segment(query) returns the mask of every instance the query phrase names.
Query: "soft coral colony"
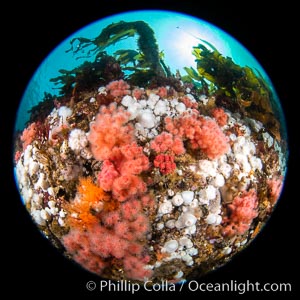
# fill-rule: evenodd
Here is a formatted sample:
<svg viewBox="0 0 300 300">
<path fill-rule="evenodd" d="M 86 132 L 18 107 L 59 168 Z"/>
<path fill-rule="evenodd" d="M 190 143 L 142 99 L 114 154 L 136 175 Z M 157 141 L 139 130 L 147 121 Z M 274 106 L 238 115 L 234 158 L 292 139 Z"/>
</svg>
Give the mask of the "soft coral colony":
<svg viewBox="0 0 300 300">
<path fill-rule="evenodd" d="M 160 58 L 157 45 L 151 29 L 145 22 L 119 22 L 104 29 L 98 38 L 89 41 L 85 39 L 82 43 L 96 44 L 99 50 L 94 62 L 84 64 L 79 77 L 79 67 L 55 79 L 63 84 L 62 95 L 53 99 L 53 106 L 45 105 L 45 101 L 32 109 L 32 116 L 26 128 L 17 136 L 15 159 L 18 185 L 26 206 L 34 220 L 47 237 L 68 256 L 88 270 L 106 278 L 158 281 L 167 280 L 175 282 L 195 276 L 197 271 L 201 275 L 223 264 L 254 238 L 256 232 L 268 218 L 280 194 L 284 172 L 283 145 L 279 137 L 278 126 L 270 110 L 265 124 L 256 112 L 252 114 L 250 103 L 245 106 L 240 94 L 243 86 L 230 86 L 221 84 L 222 80 L 215 74 L 204 72 L 206 64 L 218 65 L 222 55 L 211 56 L 216 50 L 210 51 L 202 45 L 195 48 L 200 72 L 187 68 L 188 76 L 173 76 Z M 115 58 L 101 51 L 111 43 L 126 37 L 131 31 L 139 36 L 139 46 L 144 55 L 139 56 L 135 52 L 136 65 L 143 65 L 145 69 L 130 67 L 132 72 L 125 76 L 128 61 L 122 62 L 121 55 L 128 58 L 131 52 L 127 50 L 118 51 Z M 270 97 L 264 97 L 268 91 L 262 81 L 247 69 L 248 83 L 244 77 L 238 81 L 244 83 L 250 98 L 248 102 L 270 101 Z M 227 73 L 239 74 L 244 69 L 229 61 Z M 262 106 L 269 110 L 270 102 Z M 143 43 L 150 44 L 144 48 Z"/>
</svg>

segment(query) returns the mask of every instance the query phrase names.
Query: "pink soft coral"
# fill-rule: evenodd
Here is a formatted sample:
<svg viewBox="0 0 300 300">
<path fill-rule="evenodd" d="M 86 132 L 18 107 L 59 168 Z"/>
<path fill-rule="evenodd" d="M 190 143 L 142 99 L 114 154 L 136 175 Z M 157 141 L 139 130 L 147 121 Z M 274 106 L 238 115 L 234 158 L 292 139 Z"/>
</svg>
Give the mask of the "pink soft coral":
<svg viewBox="0 0 300 300">
<path fill-rule="evenodd" d="M 214 120 L 200 116 L 198 112 L 194 111 L 190 113 L 183 113 L 180 117 L 173 119 L 169 117 L 165 118 L 166 129 L 175 136 L 179 136 L 183 139 L 189 140 L 190 144 L 193 149 L 201 149 L 210 159 L 214 159 L 226 153 L 229 149 L 229 145 L 228 140 L 218 125 Z"/>
<path fill-rule="evenodd" d="M 14 161 L 17 163 L 20 158 L 22 154 L 21 151 L 16 151 L 15 155 L 14 156 Z"/>
<path fill-rule="evenodd" d="M 170 155 L 160 154 L 156 156 L 154 160 L 154 166 L 158 168 L 159 168 L 160 172 L 165 175 L 167 174 L 174 173 L 172 172 L 176 169 L 176 165 L 174 162 L 174 157 Z"/>
<path fill-rule="evenodd" d="M 223 108 L 216 108 L 212 110 L 212 113 L 211 113 L 214 118 L 218 124 L 218 125 L 222 127 L 222 126 L 226 125 L 228 120 L 228 116 L 225 112 Z"/>
<path fill-rule="evenodd" d="M 97 222 L 86 231 L 71 228 L 68 234 L 63 237 L 63 243 L 67 251 L 73 256 L 74 260 L 90 271 L 95 273 L 101 275 L 106 268 L 108 268 L 114 259 L 118 259 L 119 263 L 123 265 L 127 278 L 142 280 L 151 275 L 151 271 L 145 269 L 145 265 L 149 260 L 149 256 L 145 254 L 143 240 L 145 240 L 145 235 L 149 229 L 149 223 L 148 219 L 143 213 L 141 204 L 135 200 L 130 200 L 120 205 L 120 210 L 111 212 L 102 212 L 100 217 L 103 222 Z M 128 215 L 127 218 L 124 213 L 126 211 Z"/>
<path fill-rule="evenodd" d="M 133 197 L 137 195 L 145 193 L 147 189 L 145 184 L 141 178 L 135 175 L 129 174 L 127 175 L 122 175 L 114 180 L 112 188 L 112 193 L 115 199 L 116 199 L 121 202 L 128 200 L 131 197 Z"/>
<path fill-rule="evenodd" d="M 185 151 L 185 150 L 182 139 L 178 136 L 174 136 L 171 134 L 166 132 L 162 132 L 162 133 L 158 135 L 151 141 L 150 146 L 155 152 L 160 153 L 168 152 L 173 153 L 177 155 L 182 155 Z"/>
<path fill-rule="evenodd" d="M 102 165 L 102 169 L 98 176 L 98 180 L 99 184 L 103 190 L 107 191 L 111 191 L 112 189 L 113 183 L 117 177 L 118 178 L 120 176 L 119 172 L 116 169 L 114 163 L 109 160 L 105 160 Z"/>
<path fill-rule="evenodd" d="M 163 87 L 159 87 L 157 91 L 157 95 L 161 96 L 159 97 L 162 98 L 166 98 L 168 94 L 168 91 L 166 87 L 162 86 Z"/>
<path fill-rule="evenodd" d="M 143 152 L 143 147 L 137 145 L 136 142 L 134 142 L 119 148 L 123 156 L 122 160 L 119 164 L 119 170 L 121 174 L 125 174 L 128 173 L 137 175 L 144 171 L 148 170 L 149 168 L 149 162 L 148 158 Z"/>
<path fill-rule="evenodd" d="M 250 191 L 244 191 L 240 196 L 236 196 L 233 201 L 228 207 L 230 211 L 229 217 L 224 219 L 224 223 L 228 223 L 224 229 L 223 234 L 227 236 L 232 236 L 236 234 L 243 234 L 249 229 L 251 224 L 253 220 L 258 214 L 257 210 L 258 202 L 257 194 L 255 190 L 251 189 Z"/>
<path fill-rule="evenodd" d="M 100 160 L 104 160 L 109 159 L 113 149 L 128 144 L 134 140 L 134 134 L 133 127 L 127 123 L 129 120 L 129 113 L 124 111 L 122 108 L 118 108 L 113 103 L 108 107 L 102 107 L 96 118 L 95 122 L 91 123 L 90 128 L 90 132 L 88 137 L 91 147 L 92 153 L 95 159 Z"/>
<path fill-rule="evenodd" d="M 112 191 L 114 198 L 121 202 L 126 200 L 131 197 L 144 193 L 146 190 L 146 185 L 138 175 L 142 172 L 148 170 L 149 166 L 149 160 L 143 153 L 142 147 L 140 147 L 134 142 L 115 149 L 110 153 L 109 160 L 104 161 L 100 172 L 98 176 L 98 181 L 101 188 L 106 191 Z"/>
<path fill-rule="evenodd" d="M 120 97 L 131 94 L 130 93 L 130 87 L 125 81 L 121 79 L 122 80 L 118 80 L 110 82 L 106 87 L 106 90 L 109 91 L 112 96 L 116 97 Z"/>
<path fill-rule="evenodd" d="M 180 101 L 184 103 L 187 108 L 193 108 L 195 109 L 199 106 L 198 105 L 196 101 L 192 101 L 188 96 L 185 96 L 181 98 Z"/>
<path fill-rule="evenodd" d="M 213 159 L 217 158 L 226 153 L 229 149 L 229 144 L 227 138 L 214 120 L 208 119 L 202 119 L 201 130 L 199 134 L 196 138 L 196 144 L 192 145 L 192 147 L 199 148 L 207 154 L 208 158 Z"/>
<path fill-rule="evenodd" d="M 155 204 L 155 202 L 153 198 L 149 195 L 145 194 L 147 195 L 142 196 L 141 199 L 142 206 L 148 210 L 148 211 L 154 208 Z"/>
<path fill-rule="evenodd" d="M 141 203 L 139 201 L 135 200 L 130 200 L 132 201 L 128 201 L 122 204 L 121 208 L 122 212 L 122 216 L 127 220 L 131 220 L 135 219 L 142 209 Z"/>
<path fill-rule="evenodd" d="M 282 177 L 276 178 L 278 177 L 275 177 L 267 181 L 268 189 L 269 189 L 270 201 L 272 204 L 276 203 L 279 198 L 283 185 L 283 181 Z"/>
<path fill-rule="evenodd" d="M 92 252 L 90 248 L 90 242 L 89 235 L 85 232 L 76 229 L 72 229 L 65 237 L 64 235 L 63 242 L 64 246 L 67 250 L 73 257 L 73 259 L 83 267 L 92 272 L 97 274 L 101 274 L 107 265 L 107 264 L 102 257 Z"/>
<path fill-rule="evenodd" d="M 184 113 L 179 117 L 173 119 L 170 117 L 166 117 L 165 120 L 165 127 L 167 131 L 171 133 L 175 136 L 178 136 L 183 138 L 187 138 L 191 140 L 195 139 L 195 135 L 200 129 L 201 123 L 199 117 L 199 113 L 195 111 L 196 112 L 190 113 Z"/>
<path fill-rule="evenodd" d="M 28 145 L 31 144 L 35 137 L 37 132 L 37 128 L 36 123 L 31 123 L 28 127 L 24 129 L 22 134 L 21 136 L 21 140 L 23 144 L 23 150 L 25 150 Z"/>
<path fill-rule="evenodd" d="M 124 261 L 124 268 L 128 276 L 132 279 L 140 280 L 146 278 L 150 276 L 152 272 L 148 268 L 148 270 L 144 268 L 144 262 L 134 256 L 127 256 L 125 260 Z"/>
</svg>

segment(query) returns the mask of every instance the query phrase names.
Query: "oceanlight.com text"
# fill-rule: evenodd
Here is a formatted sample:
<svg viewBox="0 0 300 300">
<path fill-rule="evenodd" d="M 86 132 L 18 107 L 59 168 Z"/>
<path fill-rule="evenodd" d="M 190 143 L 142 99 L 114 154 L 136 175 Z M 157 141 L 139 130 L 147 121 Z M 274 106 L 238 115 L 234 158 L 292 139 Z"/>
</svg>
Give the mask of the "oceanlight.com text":
<svg viewBox="0 0 300 300">
<path fill-rule="evenodd" d="M 239 294 L 243 294 L 246 292 L 292 292 L 292 287 L 291 283 L 269 283 L 251 282 L 248 280 L 245 282 L 239 282 L 236 280 L 232 280 L 228 282 L 218 283 L 200 283 L 193 280 L 187 283 L 188 290 L 192 291 L 211 292 L 236 292 Z"/>
</svg>

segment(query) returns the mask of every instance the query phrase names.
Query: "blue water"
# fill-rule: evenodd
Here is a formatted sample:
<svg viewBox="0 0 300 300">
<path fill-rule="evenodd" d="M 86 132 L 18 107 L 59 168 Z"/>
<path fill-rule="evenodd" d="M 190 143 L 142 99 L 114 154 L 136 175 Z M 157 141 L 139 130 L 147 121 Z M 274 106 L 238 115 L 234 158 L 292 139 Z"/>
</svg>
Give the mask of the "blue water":
<svg viewBox="0 0 300 300">
<path fill-rule="evenodd" d="M 234 62 L 242 66 L 248 66 L 259 71 L 272 88 L 271 82 L 263 68 L 250 52 L 231 36 L 217 27 L 207 22 L 184 14 L 167 11 L 136 11 L 123 13 L 107 17 L 84 27 L 67 38 L 50 53 L 36 71 L 28 85 L 21 100 L 16 121 L 16 130 L 22 130 L 29 118 L 28 110 L 39 103 L 43 98 L 45 92 L 58 95 L 58 86 L 56 86 L 49 80 L 60 75 L 58 70 L 62 69 L 71 70 L 80 65 L 87 60 L 93 61 L 94 57 L 78 59 L 74 56 L 72 52 L 65 53 L 70 47 L 70 41 L 75 37 L 95 38 L 104 28 L 112 23 L 121 21 L 121 20 L 129 22 L 142 20 L 148 23 L 154 31 L 160 51 L 164 52 L 166 65 L 170 67 L 171 72 L 175 74 L 176 70 L 180 71 L 181 75 L 185 75 L 184 67 L 192 67 L 196 68 L 195 57 L 191 54 L 193 46 L 197 46 L 201 41 L 200 39 L 207 41 L 216 47 L 224 56 L 228 56 L 232 58 Z M 136 42 L 137 36 L 116 43 L 116 44 L 105 49 L 109 55 L 120 49 L 131 49 L 138 50 Z"/>
</svg>

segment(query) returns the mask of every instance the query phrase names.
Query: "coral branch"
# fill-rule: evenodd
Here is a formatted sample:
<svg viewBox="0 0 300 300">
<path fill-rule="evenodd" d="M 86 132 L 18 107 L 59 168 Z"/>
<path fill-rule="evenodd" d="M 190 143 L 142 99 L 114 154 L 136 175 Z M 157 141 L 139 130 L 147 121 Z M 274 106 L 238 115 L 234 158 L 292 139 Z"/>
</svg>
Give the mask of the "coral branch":
<svg viewBox="0 0 300 300">
<path fill-rule="evenodd" d="M 130 94 L 130 86 L 123 80 L 117 80 L 109 83 L 106 87 L 107 91 L 109 91 L 112 96 L 117 97 L 121 97 Z"/>
<path fill-rule="evenodd" d="M 118 259 L 123 266 L 128 278 L 141 280 L 151 275 L 151 271 L 145 269 L 145 265 L 149 260 L 148 256 L 144 253 L 144 244 L 143 239 L 150 227 L 147 217 L 142 214 L 142 207 L 138 201 L 134 200 L 130 200 L 122 204 L 118 211 L 110 212 L 102 211 L 99 217 L 102 221 L 102 225 L 98 222 L 89 227 L 89 231 L 80 230 L 77 228 L 72 227 L 67 235 L 63 236 L 63 243 L 67 251 L 73 256 L 74 260 L 90 271 L 95 273 L 101 275 L 105 268 L 110 266 L 113 260 Z"/>
<path fill-rule="evenodd" d="M 279 198 L 280 195 L 282 190 L 283 185 L 283 181 L 282 177 L 276 178 L 276 177 L 269 180 L 267 181 L 268 189 L 269 189 L 269 193 L 270 197 L 269 198 L 271 203 L 274 204 L 276 203 Z"/>
<path fill-rule="evenodd" d="M 223 220 L 228 225 L 223 229 L 223 234 L 227 236 L 232 236 L 236 234 L 243 234 L 249 229 L 252 222 L 255 217 L 257 217 L 258 211 L 257 213 L 258 200 L 256 192 L 253 188 L 252 190 L 243 192 L 241 196 L 236 196 L 231 204 L 227 206 L 230 211 L 229 218 Z"/>
<path fill-rule="evenodd" d="M 184 154 L 185 150 L 182 139 L 178 136 L 174 136 L 171 134 L 166 132 L 162 132 L 162 133 L 155 137 L 155 139 L 151 141 L 150 146 L 155 152 L 160 153 L 169 152 L 178 155 Z"/>
<path fill-rule="evenodd" d="M 176 165 L 174 161 L 174 157 L 170 155 L 169 155 L 159 154 L 161 155 L 157 155 L 154 160 L 154 166 L 160 169 L 160 172 L 165 175 L 167 174 L 174 173 L 172 172 L 176 169 Z"/>
<path fill-rule="evenodd" d="M 165 118 L 165 126 L 166 130 L 176 136 L 189 140 L 190 144 L 193 149 L 201 149 L 210 159 L 214 159 L 226 153 L 229 149 L 229 145 L 228 140 L 218 125 L 213 119 L 205 118 L 201 116 L 197 112 L 193 111 L 193 112 L 188 114 L 184 114 L 177 118 L 173 119 L 169 117 Z"/>
<path fill-rule="evenodd" d="M 23 150 L 25 150 L 28 145 L 31 144 L 34 139 L 36 135 L 37 129 L 36 123 L 34 122 L 35 123 L 31 123 L 28 127 L 24 129 L 22 134 L 21 136 L 21 140 L 23 144 Z"/>
<path fill-rule="evenodd" d="M 134 136 L 133 127 L 129 124 L 126 123 L 129 121 L 129 113 L 120 108 L 118 108 L 113 103 L 108 107 L 102 107 L 96 118 L 95 122 L 91 123 L 90 128 L 90 132 L 88 137 L 91 147 L 92 153 L 95 159 L 100 160 L 104 160 L 109 159 L 113 149 L 127 144 L 134 140 Z"/>
<path fill-rule="evenodd" d="M 212 115 L 218 124 L 218 125 L 222 127 L 222 126 L 226 125 L 228 120 L 228 116 L 224 111 L 222 108 L 216 108 L 212 110 Z"/>
</svg>

